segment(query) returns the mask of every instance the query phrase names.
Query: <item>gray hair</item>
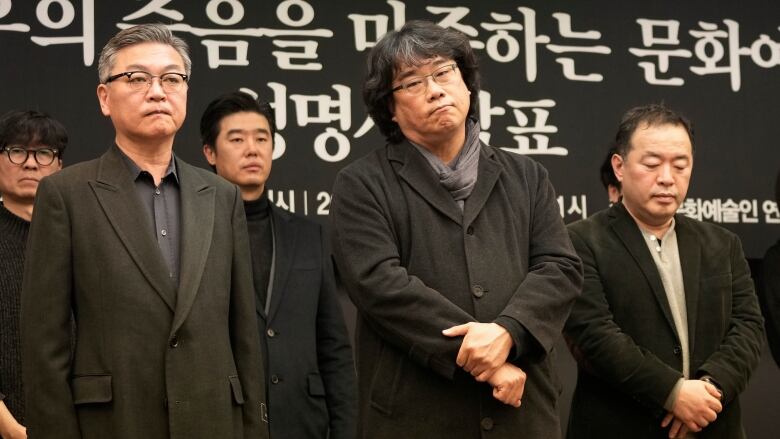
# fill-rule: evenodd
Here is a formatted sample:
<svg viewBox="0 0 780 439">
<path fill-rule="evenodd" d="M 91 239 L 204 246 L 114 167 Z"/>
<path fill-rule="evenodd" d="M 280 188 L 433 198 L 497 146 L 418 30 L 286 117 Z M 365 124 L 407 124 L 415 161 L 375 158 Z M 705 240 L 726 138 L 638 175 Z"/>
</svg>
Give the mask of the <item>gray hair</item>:
<svg viewBox="0 0 780 439">
<path fill-rule="evenodd" d="M 190 76 L 192 63 L 189 54 L 189 48 L 186 42 L 172 33 L 168 27 L 162 24 L 142 24 L 122 30 L 109 40 L 100 53 L 98 64 L 98 69 L 99 79 L 101 83 L 105 83 L 109 77 L 114 66 L 117 53 L 123 48 L 137 44 L 148 42 L 154 42 L 168 45 L 174 48 L 183 59 L 186 74 Z"/>
</svg>

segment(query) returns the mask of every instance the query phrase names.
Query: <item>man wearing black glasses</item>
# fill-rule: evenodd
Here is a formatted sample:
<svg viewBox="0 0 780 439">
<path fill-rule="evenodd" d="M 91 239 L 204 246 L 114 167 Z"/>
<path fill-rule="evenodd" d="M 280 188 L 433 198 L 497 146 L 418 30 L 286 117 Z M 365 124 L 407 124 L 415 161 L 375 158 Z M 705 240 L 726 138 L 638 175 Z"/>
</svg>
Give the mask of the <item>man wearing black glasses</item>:
<svg viewBox="0 0 780 439">
<path fill-rule="evenodd" d="M 19 310 L 25 247 L 36 193 L 40 179 L 61 170 L 61 159 L 68 142 L 66 130 L 60 123 L 46 114 L 35 111 L 12 111 L 0 117 L 0 195 L 2 199 L 0 206 L 0 437 L 7 439 L 26 438 L 25 408 L 22 381 L 19 335 Z"/>
<path fill-rule="evenodd" d="M 110 118 L 116 132 L 114 143 L 100 159 L 76 165 L 41 183 L 30 234 L 22 298 L 22 360 L 30 437 L 46 439 L 139 438 L 267 438 L 264 398 L 265 393 L 245 218 L 239 189 L 211 173 L 184 163 L 172 153 L 174 137 L 184 121 L 191 64 L 186 43 L 162 25 L 141 25 L 118 32 L 104 47 L 99 58 L 98 97 L 102 113 Z M 72 311 L 76 324 L 75 351 L 71 357 L 68 324 Z"/>
<path fill-rule="evenodd" d="M 363 95 L 368 111 L 389 144 L 344 168 L 335 180 L 331 216 L 337 277 L 354 301 L 359 313 L 356 354 L 359 380 L 359 438 L 558 438 L 561 432 L 556 403 L 559 392 L 551 351 L 582 283 L 581 265 L 562 223 L 553 187 L 544 168 L 534 161 L 481 143 L 477 107 L 479 80 L 477 61 L 466 35 L 427 22 L 411 21 L 397 31 L 386 34 L 370 52 Z"/>
</svg>

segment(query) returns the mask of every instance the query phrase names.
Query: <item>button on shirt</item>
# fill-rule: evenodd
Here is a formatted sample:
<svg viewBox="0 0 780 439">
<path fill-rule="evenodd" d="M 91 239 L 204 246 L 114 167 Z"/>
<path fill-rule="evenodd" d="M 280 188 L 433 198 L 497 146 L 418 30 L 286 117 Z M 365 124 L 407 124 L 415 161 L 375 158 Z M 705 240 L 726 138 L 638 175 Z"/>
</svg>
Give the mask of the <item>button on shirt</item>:
<svg viewBox="0 0 780 439">
<path fill-rule="evenodd" d="M 180 189 L 173 153 L 168 167 L 159 185 L 155 186 L 153 176 L 147 171 L 142 169 L 125 154 L 119 150 L 134 180 L 136 191 L 144 207 L 162 256 L 167 265 L 167 270 L 172 281 L 178 286 L 180 266 Z"/>
</svg>

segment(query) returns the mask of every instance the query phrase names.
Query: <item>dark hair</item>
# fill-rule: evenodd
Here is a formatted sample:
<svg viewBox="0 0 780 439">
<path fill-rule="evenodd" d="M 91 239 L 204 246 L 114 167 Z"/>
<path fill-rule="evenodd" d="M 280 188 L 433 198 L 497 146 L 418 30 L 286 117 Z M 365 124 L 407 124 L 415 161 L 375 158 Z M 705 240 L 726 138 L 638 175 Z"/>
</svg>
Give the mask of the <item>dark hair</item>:
<svg viewBox="0 0 780 439">
<path fill-rule="evenodd" d="M 58 121 L 47 114 L 35 110 L 23 111 L 16 110 L 4 114 L 0 119 L 0 148 L 10 145 L 18 145 L 27 146 L 44 145 L 58 150 L 58 158 L 62 158 L 68 142 L 68 136 L 65 127 Z"/>
<path fill-rule="evenodd" d="M 636 129 L 643 125 L 652 126 L 669 125 L 680 126 L 685 129 L 689 137 L 693 153 L 694 147 L 694 131 L 691 122 L 681 114 L 667 107 L 662 103 L 635 107 L 629 110 L 623 115 L 616 135 L 614 148 L 618 154 L 625 158 L 628 154 L 631 148 L 630 140 Z"/>
<path fill-rule="evenodd" d="M 468 38 L 460 32 L 452 29 L 446 29 L 428 21 L 413 20 L 406 23 L 401 29 L 387 33 L 370 51 L 367 58 L 367 71 L 363 86 L 363 99 L 368 112 L 388 142 L 395 144 L 406 139 L 397 123 L 392 120 L 393 115 L 391 109 L 393 98 L 391 87 L 394 75 L 402 65 L 418 66 L 436 57 L 452 59 L 456 62 L 466 86 L 470 92 L 470 106 L 468 116 L 476 120 L 479 90 L 479 74 L 476 56 L 471 47 Z"/>
<path fill-rule="evenodd" d="M 600 168 L 600 178 L 603 185 L 605 189 L 608 189 L 610 185 L 615 186 L 619 192 L 622 188 L 622 184 L 617 178 L 614 172 L 611 161 L 613 155 L 617 153 L 616 148 L 612 147 L 614 148 L 610 148 Z"/>
<path fill-rule="evenodd" d="M 257 113 L 265 117 L 269 123 L 271 141 L 273 146 L 273 138 L 276 132 L 274 112 L 269 103 L 265 102 L 261 102 L 244 92 L 237 91 L 225 94 L 218 97 L 209 103 L 202 116 L 200 122 L 200 132 L 203 145 L 208 145 L 216 151 L 216 140 L 220 131 L 220 124 L 223 118 L 235 113 L 244 112 L 252 112 Z"/>
</svg>

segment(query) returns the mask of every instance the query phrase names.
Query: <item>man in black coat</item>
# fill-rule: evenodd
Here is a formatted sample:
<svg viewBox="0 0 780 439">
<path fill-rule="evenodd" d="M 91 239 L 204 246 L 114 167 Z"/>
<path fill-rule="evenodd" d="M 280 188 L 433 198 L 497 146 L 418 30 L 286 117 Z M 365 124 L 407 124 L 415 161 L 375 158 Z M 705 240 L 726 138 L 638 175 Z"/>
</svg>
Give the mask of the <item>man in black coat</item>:
<svg viewBox="0 0 780 439">
<path fill-rule="evenodd" d="M 240 187 L 249 229 L 259 330 L 266 349 L 266 370 L 271 438 L 340 439 L 355 437 L 355 373 L 351 349 L 340 306 L 335 290 L 330 254 L 324 242 L 321 227 L 315 223 L 270 204 L 265 189 L 271 170 L 275 129 L 273 111 L 269 104 L 258 102 L 246 93 L 234 92 L 218 97 L 208 105 L 201 119 L 201 131 L 205 157 L 219 175 Z"/>
<path fill-rule="evenodd" d="M 363 438 L 557 438 L 561 433 L 556 407 L 561 385 L 553 369 L 552 348 L 582 283 L 581 265 L 566 234 L 551 183 L 544 168 L 528 158 L 485 145 L 479 139 L 479 126 L 475 119 L 479 86 L 477 61 L 465 34 L 427 22 L 411 21 L 399 30 L 386 34 L 370 53 L 363 97 L 371 116 L 389 143 L 340 171 L 334 185 L 331 215 L 337 276 L 359 311 L 357 351 L 359 386 L 358 435 Z"/>
<path fill-rule="evenodd" d="M 610 208 L 569 226 L 570 235 L 585 268 L 585 285 L 566 325 L 565 334 L 578 364 L 578 379 L 570 412 L 568 438 L 633 438 L 688 437 L 689 430 L 701 438 L 744 438 L 738 397 L 758 363 L 762 337 L 762 320 L 749 271 L 738 236 L 720 227 L 675 214 L 686 195 L 693 165 L 693 138 L 690 123 L 681 115 L 659 104 L 630 109 L 623 117 L 616 139 L 617 152 L 612 156 L 613 170 L 622 184 L 622 201 Z"/>
</svg>

